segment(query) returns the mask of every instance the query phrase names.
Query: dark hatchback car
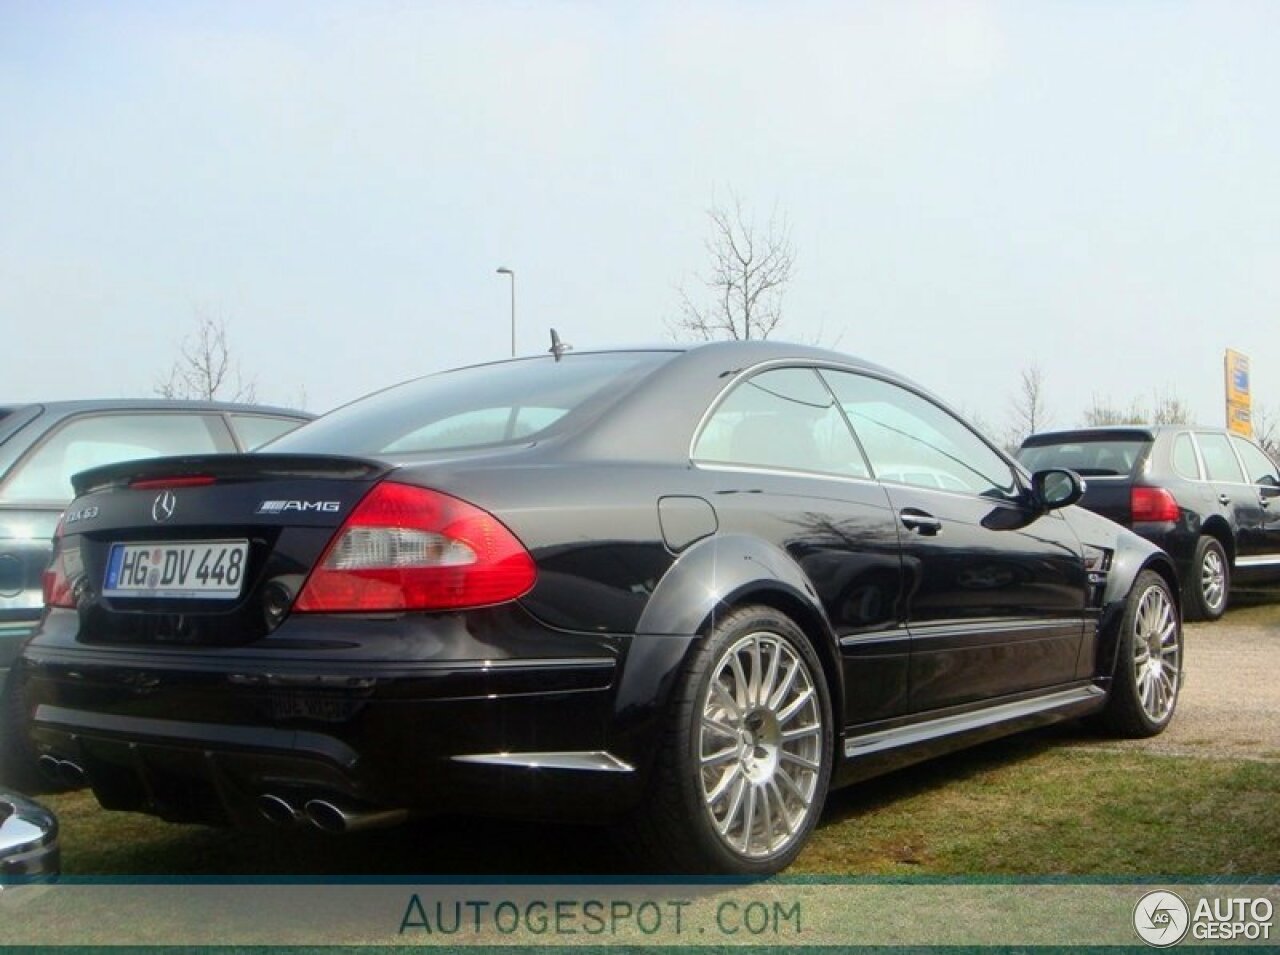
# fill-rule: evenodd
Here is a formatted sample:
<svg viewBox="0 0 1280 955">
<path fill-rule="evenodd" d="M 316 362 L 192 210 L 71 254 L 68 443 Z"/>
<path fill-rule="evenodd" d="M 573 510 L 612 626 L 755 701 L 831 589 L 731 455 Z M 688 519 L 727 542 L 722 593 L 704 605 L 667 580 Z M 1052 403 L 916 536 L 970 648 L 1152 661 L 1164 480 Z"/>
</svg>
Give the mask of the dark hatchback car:
<svg viewBox="0 0 1280 955">
<path fill-rule="evenodd" d="M 22 655 L 34 736 L 47 766 L 87 778 L 102 806 L 183 821 L 236 825 L 301 824 L 338 832 L 444 811 L 608 822 L 663 871 L 764 873 L 786 866 L 808 839 L 830 785 L 846 784 L 971 742 L 1091 713 L 1117 733 L 1152 736 L 1171 720 L 1182 676 L 1180 617 L 1170 559 L 1146 540 L 1071 504 L 1080 480 L 1065 470 L 1028 475 L 929 394 L 890 372 L 829 351 L 757 342 L 532 358 L 461 369 L 397 386 L 338 410 L 249 455 L 177 457 L 81 473 L 45 590 L 51 608 Z"/>
<path fill-rule="evenodd" d="M 9 687 L 9 671 L 23 641 L 35 626 L 43 608 L 41 576 L 48 565 L 56 523 L 75 494 L 70 480 L 75 471 L 128 459 L 187 453 L 237 452 L 251 449 L 292 429 L 314 416 L 301 412 L 241 404 L 150 400 L 85 400 L 0 406 L 0 779 L 27 788 L 41 781 L 32 775 L 20 734 L 14 734 L 12 721 L 19 705 Z"/>
<path fill-rule="evenodd" d="M 1087 487 L 1081 505 L 1128 527 L 1161 547 L 1173 557 L 1183 584 L 1185 612 L 1190 619 L 1217 619 L 1226 611 L 1231 583 L 1280 583 L 1280 470 L 1258 445 L 1221 428 L 1169 425 L 1146 427 L 1116 427 L 1045 433 L 1028 437 L 1017 456 L 1030 469 L 1058 467 L 1072 469 L 1086 478 Z"/>
</svg>

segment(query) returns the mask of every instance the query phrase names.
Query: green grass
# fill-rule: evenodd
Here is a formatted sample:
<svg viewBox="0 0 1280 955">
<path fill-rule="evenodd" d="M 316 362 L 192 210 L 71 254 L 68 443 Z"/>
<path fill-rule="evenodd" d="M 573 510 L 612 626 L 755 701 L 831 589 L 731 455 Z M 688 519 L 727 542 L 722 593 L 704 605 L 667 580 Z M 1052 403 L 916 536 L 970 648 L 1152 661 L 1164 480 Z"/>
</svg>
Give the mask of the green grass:
<svg viewBox="0 0 1280 955">
<path fill-rule="evenodd" d="M 854 875 L 1242 875 L 1280 872 L 1280 763 L 1180 758 L 1098 751 L 1078 746 L 1078 730 L 1057 730 L 1023 735 L 953 755 L 833 794 L 819 829 L 790 873 Z M 104 812 L 86 792 L 46 798 L 63 824 L 64 871 L 70 874 L 218 875 L 223 874 L 483 874 L 626 873 L 626 868 L 599 832 L 581 828 L 458 819 L 427 821 L 399 829 L 336 838 L 313 832 L 243 832 L 170 825 L 141 815 Z"/>
</svg>

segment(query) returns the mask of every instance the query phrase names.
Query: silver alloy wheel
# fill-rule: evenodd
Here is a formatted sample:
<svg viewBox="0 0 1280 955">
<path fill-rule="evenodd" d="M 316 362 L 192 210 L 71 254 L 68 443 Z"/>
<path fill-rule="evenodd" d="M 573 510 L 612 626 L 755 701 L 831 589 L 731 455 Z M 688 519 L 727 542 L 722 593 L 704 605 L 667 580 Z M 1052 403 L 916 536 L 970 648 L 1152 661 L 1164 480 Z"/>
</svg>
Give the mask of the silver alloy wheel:
<svg viewBox="0 0 1280 955">
<path fill-rule="evenodd" d="M 702 706 L 699 740 L 700 778 L 704 807 L 718 836 L 731 851 L 750 858 L 764 858 L 786 850 L 802 833 L 812 810 L 826 754 L 824 746 L 821 703 L 809 665 L 786 640 L 770 632 L 755 632 L 740 638 L 714 664 Z"/>
<path fill-rule="evenodd" d="M 1138 700 L 1147 718 L 1157 724 L 1166 721 L 1174 708 L 1180 683 L 1181 669 L 1181 634 L 1176 610 L 1164 588 L 1153 584 L 1142 594 L 1134 621 L 1133 645 L 1134 653 L 1134 671 Z"/>
<path fill-rule="evenodd" d="M 1201 564 L 1201 591 L 1205 605 L 1210 611 L 1215 613 L 1220 609 L 1225 598 L 1226 584 L 1226 566 L 1221 553 L 1215 547 L 1206 547 Z"/>
</svg>

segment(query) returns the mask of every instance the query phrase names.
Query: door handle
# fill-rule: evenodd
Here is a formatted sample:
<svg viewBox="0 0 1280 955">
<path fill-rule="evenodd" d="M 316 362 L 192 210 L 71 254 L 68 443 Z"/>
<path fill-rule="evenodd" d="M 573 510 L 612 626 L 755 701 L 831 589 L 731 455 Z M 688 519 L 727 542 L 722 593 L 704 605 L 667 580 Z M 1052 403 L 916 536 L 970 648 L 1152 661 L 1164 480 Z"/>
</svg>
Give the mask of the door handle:
<svg viewBox="0 0 1280 955">
<path fill-rule="evenodd" d="M 1225 505 L 1229 504 L 1231 499 L 1227 494 L 1223 493 L 1218 495 L 1218 500 L 1220 504 Z"/>
<path fill-rule="evenodd" d="M 905 527 L 919 534 L 926 536 L 935 536 L 941 531 L 942 521 L 926 512 L 909 508 L 900 512 L 900 519 Z"/>
<path fill-rule="evenodd" d="M 1259 497 L 1259 505 L 1263 508 L 1269 508 L 1271 502 L 1269 498 L 1263 497 Z"/>
</svg>

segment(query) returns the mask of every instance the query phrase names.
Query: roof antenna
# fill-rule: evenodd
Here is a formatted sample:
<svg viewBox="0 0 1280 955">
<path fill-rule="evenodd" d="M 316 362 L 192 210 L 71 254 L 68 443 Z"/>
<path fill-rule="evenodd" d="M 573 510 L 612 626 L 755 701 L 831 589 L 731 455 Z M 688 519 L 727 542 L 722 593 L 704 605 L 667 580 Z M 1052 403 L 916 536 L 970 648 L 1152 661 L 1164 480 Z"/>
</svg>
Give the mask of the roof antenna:
<svg viewBox="0 0 1280 955">
<path fill-rule="evenodd" d="M 570 344 L 562 342 L 556 329 L 551 328 L 550 332 L 551 336 L 551 345 L 549 352 L 554 356 L 556 361 L 559 362 L 566 351 L 572 350 L 573 346 Z"/>
</svg>

